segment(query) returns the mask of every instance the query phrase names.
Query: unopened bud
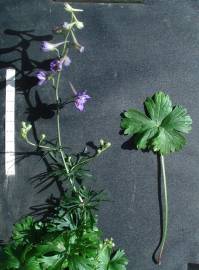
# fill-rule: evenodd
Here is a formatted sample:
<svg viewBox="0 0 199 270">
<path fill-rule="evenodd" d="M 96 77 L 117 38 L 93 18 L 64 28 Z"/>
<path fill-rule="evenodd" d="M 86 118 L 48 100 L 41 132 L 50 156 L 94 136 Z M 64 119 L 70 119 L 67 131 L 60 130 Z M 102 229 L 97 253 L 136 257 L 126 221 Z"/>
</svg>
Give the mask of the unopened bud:
<svg viewBox="0 0 199 270">
<path fill-rule="evenodd" d="M 106 143 L 106 148 L 109 148 L 111 145 L 111 143 L 109 142 Z"/>
<path fill-rule="evenodd" d="M 84 26 L 83 22 L 77 20 L 76 23 L 76 27 L 81 30 Z"/>
<path fill-rule="evenodd" d="M 102 139 L 100 139 L 100 146 L 103 146 L 104 144 L 104 140 Z"/>
<path fill-rule="evenodd" d="M 101 154 L 102 152 L 103 151 L 99 148 L 98 150 L 97 148 L 97 154 Z"/>
<path fill-rule="evenodd" d="M 80 9 L 76 9 L 72 7 L 72 6 L 67 3 L 65 3 L 64 7 L 66 11 L 73 13 L 74 12 L 81 12 L 84 10 Z"/>
<path fill-rule="evenodd" d="M 41 136 L 41 141 L 43 141 L 46 137 L 45 133 L 44 135 L 43 133 Z"/>
</svg>

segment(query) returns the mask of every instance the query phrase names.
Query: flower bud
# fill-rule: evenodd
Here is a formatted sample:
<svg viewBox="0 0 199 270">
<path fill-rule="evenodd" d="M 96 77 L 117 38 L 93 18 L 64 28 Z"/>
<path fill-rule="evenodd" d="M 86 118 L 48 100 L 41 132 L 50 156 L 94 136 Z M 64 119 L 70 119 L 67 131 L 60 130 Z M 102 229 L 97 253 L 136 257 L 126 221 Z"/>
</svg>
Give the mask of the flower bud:
<svg viewBox="0 0 199 270">
<path fill-rule="evenodd" d="M 73 26 L 76 25 L 76 22 L 69 23 L 65 22 L 64 21 L 63 28 L 64 30 L 68 30 L 72 29 Z"/>
<path fill-rule="evenodd" d="M 100 139 L 100 146 L 103 146 L 105 142 L 104 141 L 103 139 Z"/>
<path fill-rule="evenodd" d="M 65 2 L 64 7 L 66 11 L 71 13 L 76 12 L 81 12 L 84 10 L 80 9 L 76 9 L 72 7 L 72 6 L 67 3 L 66 4 Z"/>
<path fill-rule="evenodd" d="M 84 26 L 83 22 L 77 20 L 76 23 L 76 27 L 81 30 Z"/>
<path fill-rule="evenodd" d="M 112 145 L 110 144 L 112 143 L 108 142 L 105 144 L 106 148 L 106 149 L 110 147 Z"/>
<path fill-rule="evenodd" d="M 27 128 L 27 131 L 31 130 L 32 126 L 31 124 L 28 124 L 26 130 Z"/>
<path fill-rule="evenodd" d="M 85 47 L 76 42 L 75 44 L 75 48 L 81 53 L 83 53 L 85 51 Z"/>
<path fill-rule="evenodd" d="M 98 148 L 100 149 L 97 149 L 97 154 L 101 154 L 102 153 L 102 149 Z"/>
<path fill-rule="evenodd" d="M 31 130 L 32 126 L 31 124 L 26 124 L 26 122 L 22 122 L 21 133 L 21 137 L 26 140 L 27 138 L 28 132 Z"/>
<path fill-rule="evenodd" d="M 22 128 L 26 128 L 26 124 L 23 120 L 22 122 L 21 125 L 22 123 Z"/>
<path fill-rule="evenodd" d="M 42 133 L 40 141 L 42 141 L 47 137 L 45 136 L 47 135 L 43 134 Z"/>
<path fill-rule="evenodd" d="M 44 40 L 41 44 L 41 50 L 44 52 L 48 52 L 53 51 L 58 49 L 56 48 L 64 44 L 64 40 L 63 42 L 56 43 L 56 44 L 45 41 Z"/>
</svg>

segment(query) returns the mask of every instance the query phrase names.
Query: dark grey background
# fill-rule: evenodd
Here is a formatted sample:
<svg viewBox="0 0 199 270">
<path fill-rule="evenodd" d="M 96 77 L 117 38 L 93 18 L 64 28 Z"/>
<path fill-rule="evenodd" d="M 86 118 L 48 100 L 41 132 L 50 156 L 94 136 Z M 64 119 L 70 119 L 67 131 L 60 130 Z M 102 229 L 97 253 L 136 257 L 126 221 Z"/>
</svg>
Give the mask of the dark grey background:
<svg viewBox="0 0 199 270">
<path fill-rule="evenodd" d="M 88 103 L 84 113 L 77 112 L 72 103 L 65 109 L 61 118 L 63 141 L 77 151 L 81 151 L 87 141 L 99 142 L 100 137 L 112 141 L 112 148 L 90 166 L 94 179 L 95 189 L 106 189 L 111 202 L 102 205 L 99 216 L 99 223 L 104 232 L 105 237 L 113 237 L 117 245 L 125 250 L 129 259 L 128 270 L 150 270 L 158 268 L 164 270 L 187 270 L 187 263 L 199 263 L 199 180 L 198 176 L 199 140 L 199 17 L 199 2 L 195 0 L 151 0 L 141 4 L 75 4 L 86 11 L 81 16 L 86 28 L 78 34 L 79 39 L 85 47 L 85 54 L 74 52 L 70 54 L 73 62 L 69 69 L 64 74 L 62 82 L 62 97 L 69 97 L 71 93 L 68 84 L 69 79 L 77 89 L 87 89 L 92 98 Z M 53 103 L 53 93 L 49 84 L 42 88 L 34 86 L 34 76 L 35 66 L 43 67 L 42 61 L 53 56 L 39 51 L 40 41 L 50 38 L 52 27 L 68 20 L 61 3 L 53 3 L 47 0 L 24 1 L 20 0 L 0 0 L 0 30 L 1 104 L 0 108 L 1 140 L 1 151 L 4 151 L 4 103 L 5 93 L 4 74 L 6 66 L 18 67 L 16 107 L 16 138 L 18 159 L 22 158 L 21 154 L 34 150 L 19 139 L 20 122 L 29 118 L 28 107 L 32 106 L 32 119 L 38 111 L 38 95 L 44 103 Z M 142 104 L 145 98 L 160 89 L 165 90 L 171 97 L 174 103 L 179 103 L 186 107 L 193 119 L 193 131 L 188 137 L 188 143 L 182 152 L 173 154 L 166 158 L 166 168 L 168 180 L 169 200 L 169 232 L 162 263 L 159 267 L 152 262 L 152 255 L 160 239 L 160 213 L 158 197 L 157 158 L 154 154 L 121 149 L 122 144 L 129 138 L 119 135 L 120 115 L 122 111 L 131 107 L 143 109 Z M 23 215 L 32 211 L 30 207 L 42 204 L 51 193 L 58 194 L 57 188 L 54 184 L 49 189 L 39 193 L 42 187 L 29 179 L 45 170 L 45 165 L 38 156 L 32 155 L 17 163 L 17 174 L 15 178 L 4 179 L 4 158 L 1 154 L 0 209 L 0 234 L 2 239 L 8 239 L 13 223 Z M 42 116 L 35 117 L 35 125 L 38 134 L 45 131 L 51 139 L 54 135 L 54 119 L 44 111 Z M 19 34 L 19 31 L 33 30 L 30 36 Z"/>
</svg>

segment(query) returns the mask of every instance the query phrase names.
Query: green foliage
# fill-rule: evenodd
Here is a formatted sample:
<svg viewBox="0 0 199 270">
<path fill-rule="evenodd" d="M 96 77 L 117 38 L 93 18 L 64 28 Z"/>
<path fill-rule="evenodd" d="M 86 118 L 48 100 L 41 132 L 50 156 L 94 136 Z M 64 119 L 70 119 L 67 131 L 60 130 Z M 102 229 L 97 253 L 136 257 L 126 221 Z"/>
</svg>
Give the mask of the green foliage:
<svg viewBox="0 0 199 270">
<path fill-rule="evenodd" d="M 19 241 L 17 246 L 11 242 L 4 247 L 1 252 L 0 269 L 3 270 L 12 270 L 16 269 L 25 270 L 60 270 L 64 269 L 73 270 L 126 270 L 127 260 L 122 250 L 113 250 L 114 244 L 112 240 L 101 240 L 101 233 L 97 227 L 89 227 L 87 223 L 79 228 L 77 227 L 72 229 L 69 227 L 62 230 L 54 231 L 49 232 L 45 223 L 41 227 L 41 222 L 34 221 L 35 226 L 31 226 L 30 234 L 34 236 L 39 227 L 42 235 L 40 238 L 36 237 L 29 238 L 25 243 Z M 25 235 L 27 232 L 24 220 L 22 222 L 14 226 L 20 229 L 20 234 Z M 46 227 L 46 231 L 43 230 L 43 227 Z"/>
<path fill-rule="evenodd" d="M 191 126 L 192 122 L 191 117 L 187 114 L 187 110 L 181 106 L 177 106 L 173 107 L 169 96 L 164 93 L 160 91 L 155 93 L 153 97 L 148 97 L 144 103 L 146 110 L 146 114 L 140 112 L 134 109 L 131 109 L 124 113 L 121 123 L 121 127 L 124 131 L 124 134 L 132 135 L 136 135 L 135 138 L 138 149 L 149 149 L 164 155 L 180 150 L 185 145 L 186 141 L 185 136 L 184 138 L 183 133 L 187 133 L 191 130 Z"/>
<path fill-rule="evenodd" d="M 21 222 L 14 225 L 12 236 L 12 238 L 16 246 L 22 244 L 22 245 L 27 243 L 28 242 L 28 238 L 31 236 L 31 232 L 33 228 L 34 224 L 33 218 L 29 216 L 21 220 Z"/>
<path fill-rule="evenodd" d="M 48 175 L 54 177 L 59 177 L 59 180 L 64 181 L 71 179 L 72 179 L 73 182 L 77 182 L 80 183 L 84 180 L 88 178 L 92 177 L 89 170 L 87 168 L 88 163 L 100 155 L 111 146 L 111 142 L 106 142 L 102 139 L 100 140 L 100 144 L 97 148 L 96 146 L 96 151 L 92 154 L 90 154 L 87 150 L 87 146 L 82 153 L 68 155 L 67 156 L 65 152 L 65 164 L 64 164 L 59 160 L 57 158 L 57 153 L 52 151 L 50 152 L 53 162 L 51 165 L 51 171 Z M 65 166 L 67 166 L 67 172 L 66 170 Z"/>
</svg>

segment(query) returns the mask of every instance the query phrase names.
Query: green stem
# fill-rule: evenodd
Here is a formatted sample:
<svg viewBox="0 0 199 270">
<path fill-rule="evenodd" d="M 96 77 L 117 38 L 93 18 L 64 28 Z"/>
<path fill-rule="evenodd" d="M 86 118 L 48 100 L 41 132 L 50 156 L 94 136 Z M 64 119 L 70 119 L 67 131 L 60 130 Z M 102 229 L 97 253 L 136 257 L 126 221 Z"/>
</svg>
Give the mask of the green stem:
<svg viewBox="0 0 199 270">
<path fill-rule="evenodd" d="M 58 73 L 58 74 L 56 86 L 56 94 L 57 110 L 56 116 L 57 125 L 57 129 L 58 141 L 59 151 L 61 155 L 64 166 L 67 174 L 69 173 L 69 170 L 65 160 L 65 155 L 62 149 L 61 135 L 60 126 L 60 115 L 59 111 L 60 113 L 59 104 L 59 85 L 61 76 L 61 72 Z M 73 188 L 76 193 L 76 188 L 71 178 L 70 177 L 70 181 Z"/>
<path fill-rule="evenodd" d="M 59 85 L 61 76 L 61 72 L 59 72 L 57 80 L 56 89 L 56 94 L 57 110 L 57 115 L 56 113 L 57 119 L 57 129 L 58 141 L 59 151 L 61 155 L 64 166 L 67 174 L 69 173 L 69 170 L 65 160 L 65 155 L 62 149 L 61 135 L 60 126 L 60 110 L 58 104 L 59 106 Z M 75 192 L 77 192 L 76 186 L 75 185 L 73 179 L 69 178 L 69 180 L 74 191 Z M 79 194 L 79 198 L 82 203 L 83 201 L 83 200 Z"/>
<path fill-rule="evenodd" d="M 27 137 L 26 141 L 29 145 L 33 145 L 32 146 L 41 148 L 51 151 L 56 151 L 57 149 L 56 148 L 52 148 L 47 146 L 42 145 L 38 145 L 34 143 L 33 143 L 30 141 L 29 140 Z"/>
<path fill-rule="evenodd" d="M 72 171 L 73 170 L 77 167 L 87 163 L 92 160 L 99 156 L 101 153 L 96 153 L 98 154 L 95 154 L 92 156 L 81 162 L 80 162 L 72 167 Z"/>
<path fill-rule="evenodd" d="M 168 199 L 167 188 L 167 184 L 165 168 L 164 156 L 162 154 L 160 155 L 161 165 L 163 179 L 164 193 L 164 201 L 165 205 L 164 209 L 163 226 L 163 232 L 162 239 L 160 245 L 160 252 L 158 257 L 157 262 L 160 266 L 161 262 L 161 259 L 163 252 L 167 236 L 168 226 Z"/>
<path fill-rule="evenodd" d="M 62 149 L 61 135 L 60 124 L 60 116 L 59 99 L 59 87 L 61 75 L 61 70 L 58 74 L 55 91 L 56 96 L 57 110 L 56 114 L 57 128 L 58 141 L 59 151 L 61 155 L 64 166 L 67 174 L 69 174 L 69 170 L 65 160 L 65 154 Z M 69 31 L 66 36 L 65 39 L 64 48 L 63 46 L 62 56 L 67 52 L 66 47 L 66 45 L 67 39 L 70 33 L 70 31 Z M 76 186 L 75 185 L 73 179 L 69 178 L 69 180 L 74 191 L 75 192 L 77 192 Z M 79 198 L 82 203 L 83 201 L 83 200 L 79 194 Z"/>
</svg>

